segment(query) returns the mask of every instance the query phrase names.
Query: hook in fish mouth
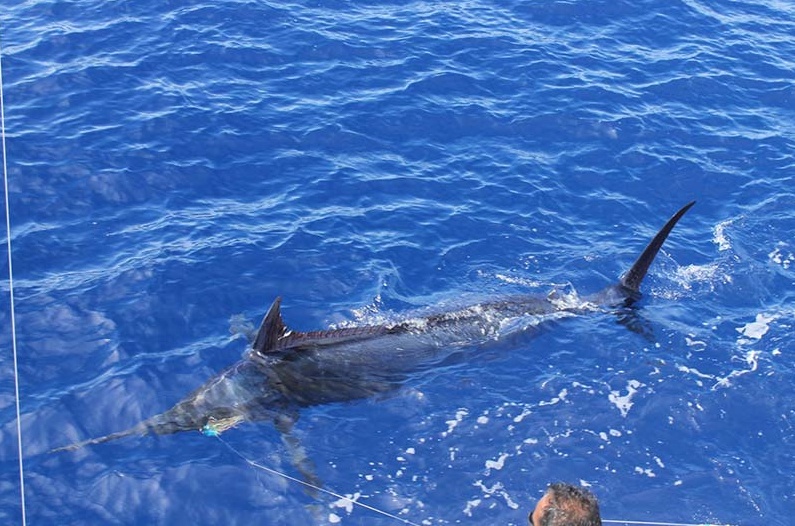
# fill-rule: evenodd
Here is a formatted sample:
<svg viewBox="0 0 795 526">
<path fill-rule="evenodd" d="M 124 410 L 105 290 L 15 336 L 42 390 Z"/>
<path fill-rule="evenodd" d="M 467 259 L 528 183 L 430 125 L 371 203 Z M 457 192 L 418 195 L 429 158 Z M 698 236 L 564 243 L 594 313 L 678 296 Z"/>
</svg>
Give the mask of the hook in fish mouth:
<svg viewBox="0 0 795 526">
<path fill-rule="evenodd" d="M 210 416 L 204 426 L 199 431 L 206 436 L 215 437 L 245 420 L 242 415 L 235 415 L 225 418 L 217 418 Z"/>
</svg>

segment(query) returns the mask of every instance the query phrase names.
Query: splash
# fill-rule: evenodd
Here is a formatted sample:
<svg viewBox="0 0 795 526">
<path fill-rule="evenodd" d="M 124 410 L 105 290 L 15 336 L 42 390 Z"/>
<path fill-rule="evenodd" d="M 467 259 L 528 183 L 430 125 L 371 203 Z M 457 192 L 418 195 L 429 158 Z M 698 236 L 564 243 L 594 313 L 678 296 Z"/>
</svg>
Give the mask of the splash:
<svg viewBox="0 0 795 526">
<path fill-rule="evenodd" d="M 564 287 L 556 287 L 547 297 L 552 305 L 561 312 L 567 313 L 569 311 L 597 311 L 599 307 L 595 304 L 582 299 L 572 285 L 568 285 Z"/>
<path fill-rule="evenodd" d="M 697 287 L 704 287 L 710 292 L 714 291 L 717 285 L 722 284 L 727 285 L 733 282 L 732 276 L 725 271 L 721 262 L 714 262 L 709 264 L 699 265 L 689 265 L 678 267 L 675 271 L 672 276 L 673 281 L 684 291 L 690 292 Z M 676 299 L 682 294 L 675 290 L 665 290 L 657 293 L 665 297 L 671 299 Z"/>
</svg>

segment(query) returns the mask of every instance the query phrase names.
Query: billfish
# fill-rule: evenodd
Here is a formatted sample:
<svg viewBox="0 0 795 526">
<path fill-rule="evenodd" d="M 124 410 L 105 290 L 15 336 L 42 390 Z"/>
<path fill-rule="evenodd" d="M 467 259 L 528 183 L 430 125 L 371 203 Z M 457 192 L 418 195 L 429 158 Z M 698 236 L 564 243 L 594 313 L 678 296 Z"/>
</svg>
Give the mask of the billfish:
<svg viewBox="0 0 795 526">
<path fill-rule="evenodd" d="M 264 317 L 251 346 L 240 360 L 205 383 L 171 408 L 126 430 L 61 447 L 53 451 L 71 450 L 128 436 L 150 434 L 163 435 L 186 431 L 200 431 L 209 436 L 216 435 L 243 422 L 271 420 L 287 437 L 301 407 L 362 399 L 390 391 L 403 384 L 410 375 L 443 362 L 454 349 L 475 348 L 510 334 L 509 328 L 519 326 L 521 331 L 537 324 L 521 322 L 531 319 L 544 321 L 566 316 L 584 314 L 599 309 L 620 309 L 630 306 L 640 298 L 640 285 L 655 257 L 675 225 L 696 202 L 690 202 L 673 215 L 654 237 L 627 272 L 616 282 L 580 301 L 570 302 L 558 295 L 515 295 L 426 316 L 410 317 L 390 323 L 365 325 L 306 332 L 291 330 L 281 316 L 281 298 L 276 298 Z M 311 475 L 306 468 L 300 470 L 307 476 Z"/>
</svg>

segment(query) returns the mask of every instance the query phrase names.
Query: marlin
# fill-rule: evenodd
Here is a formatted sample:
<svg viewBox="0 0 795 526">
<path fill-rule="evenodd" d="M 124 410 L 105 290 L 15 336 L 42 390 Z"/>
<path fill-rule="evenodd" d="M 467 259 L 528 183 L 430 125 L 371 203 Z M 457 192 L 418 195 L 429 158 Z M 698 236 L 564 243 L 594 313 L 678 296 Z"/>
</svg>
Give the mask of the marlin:
<svg viewBox="0 0 795 526">
<path fill-rule="evenodd" d="M 690 202 L 673 215 L 654 237 L 627 272 L 616 282 L 580 301 L 567 301 L 559 295 L 518 295 L 424 316 L 410 317 L 391 323 L 354 326 L 307 332 L 292 331 L 284 322 L 280 310 L 282 298 L 276 298 L 264 317 L 250 347 L 239 361 L 205 383 L 171 408 L 126 430 L 68 445 L 53 451 L 72 450 L 133 435 L 165 435 L 185 431 L 199 431 L 209 436 L 214 436 L 243 422 L 271 420 L 294 447 L 297 443 L 288 436 L 300 408 L 323 404 L 352 401 L 388 392 L 402 385 L 411 374 L 437 365 L 457 349 L 481 347 L 490 341 L 503 339 L 517 328 L 521 332 L 538 325 L 526 320 L 549 320 L 606 309 L 618 310 L 632 306 L 640 297 L 640 285 L 659 250 L 678 221 L 696 202 Z M 311 470 L 305 466 L 298 466 L 306 478 L 313 478 Z"/>
</svg>

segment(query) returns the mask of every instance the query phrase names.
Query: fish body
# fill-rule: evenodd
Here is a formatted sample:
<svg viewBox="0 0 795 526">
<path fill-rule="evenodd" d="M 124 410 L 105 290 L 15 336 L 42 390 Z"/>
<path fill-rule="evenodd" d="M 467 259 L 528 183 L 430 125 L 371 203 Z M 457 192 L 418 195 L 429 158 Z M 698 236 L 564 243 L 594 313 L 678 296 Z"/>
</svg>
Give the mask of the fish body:
<svg viewBox="0 0 795 526">
<path fill-rule="evenodd" d="M 455 310 L 408 318 L 392 323 L 339 328 L 308 332 L 293 331 L 285 324 L 281 314 L 281 299 L 277 297 L 264 317 L 251 347 L 239 361 L 209 380 L 170 409 L 126 430 L 62 447 L 56 450 L 70 450 L 131 435 L 154 434 L 162 435 L 191 430 L 215 435 L 245 421 L 272 420 L 283 432 L 288 432 L 301 407 L 354 400 L 369 397 L 395 389 L 413 373 L 442 363 L 456 349 L 475 348 L 518 332 L 526 332 L 549 321 L 602 309 L 631 306 L 639 297 L 641 283 L 657 253 L 675 225 L 695 203 L 690 202 L 673 215 L 646 247 L 632 266 L 616 283 L 580 301 L 573 301 L 554 293 L 547 296 L 520 295 L 479 303 Z"/>
</svg>

